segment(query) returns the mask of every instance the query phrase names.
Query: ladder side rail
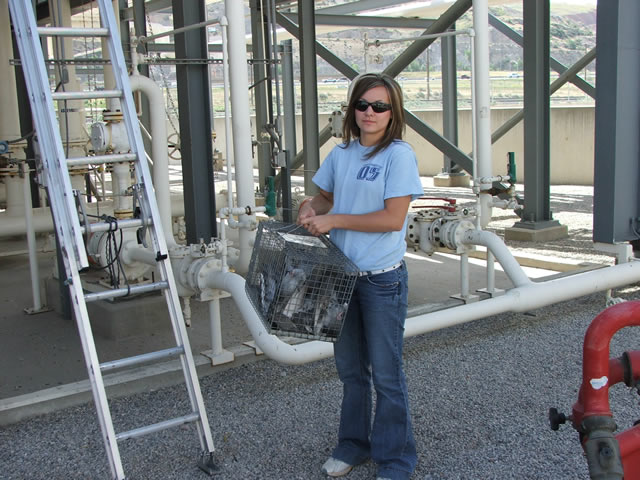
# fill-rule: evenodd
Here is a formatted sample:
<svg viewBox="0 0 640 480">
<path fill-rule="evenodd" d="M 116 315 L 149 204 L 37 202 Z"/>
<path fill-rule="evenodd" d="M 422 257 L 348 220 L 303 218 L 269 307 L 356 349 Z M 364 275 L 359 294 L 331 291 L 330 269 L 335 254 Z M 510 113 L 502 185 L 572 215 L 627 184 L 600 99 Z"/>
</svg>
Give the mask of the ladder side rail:
<svg viewBox="0 0 640 480">
<path fill-rule="evenodd" d="M 116 24 L 114 13 L 110 2 L 105 4 L 98 2 L 100 9 L 100 17 L 102 25 L 110 31 L 110 40 L 108 44 L 112 69 L 118 90 L 122 92 L 121 103 L 121 108 L 130 144 L 131 151 L 138 157 L 135 170 L 137 182 L 145 187 L 143 193 L 147 198 L 152 196 L 153 192 L 147 192 L 148 185 L 152 185 L 152 178 L 145 157 L 144 145 L 139 127 L 133 123 L 134 119 L 137 123 L 137 114 L 124 57 Z M 156 228 L 157 239 L 154 239 L 154 250 L 162 256 L 167 255 L 167 249 L 166 240 L 161 228 L 160 215 L 155 201 L 149 201 L 148 205 L 150 212 L 144 212 L 150 215 Z"/>
<path fill-rule="evenodd" d="M 168 307 L 176 340 L 179 345 L 183 345 L 186 353 L 180 356 L 188 392 L 193 409 L 199 412 L 200 420 L 197 424 L 202 449 L 207 452 L 214 452 L 213 441 L 195 366 L 188 337 L 185 326 L 170 261 L 168 257 L 166 241 L 163 230 L 156 201 L 153 193 L 147 185 L 152 185 L 150 172 L 144 154 L 144 148 L 127 71 L 118 31 L 116 25 L 115 16 L 110 2 L 99 1 L 101 24 L 111 32 L 111 40 L 108 44 L 112 61 L 112 68 L 117 87 L 123 94 L 121 107 L 128 132 L 132 150 L 138 155 L 135 172 L 138 180 L 144 187 L 142 192 L 146 199 L 153 221 L 152 235 L 159 262 L 165 268 L 160 268 L 161 277 L 168 282 L 169 286 L 164 292 Z"/>
<path fill-rule="evenodd" d="M 40 146 L 40 152 L 54 216 L 61 245 L 71 248 L 77 264 L 82 268 L 86 268 L 89 264 L 77 215 L 71 214 L 75 211 L 75 203 L 69 177 L 66 173 L 66 160 L 61 140 L 52 133 L 59 128 L 55 112 L 43 55 L 31 4 L 18 0 L 10 0 L 9 5 L 13 21 L 14 29 L 20 51 L 25 80 L 28 88 L 30 103 Z"/>
</svg>

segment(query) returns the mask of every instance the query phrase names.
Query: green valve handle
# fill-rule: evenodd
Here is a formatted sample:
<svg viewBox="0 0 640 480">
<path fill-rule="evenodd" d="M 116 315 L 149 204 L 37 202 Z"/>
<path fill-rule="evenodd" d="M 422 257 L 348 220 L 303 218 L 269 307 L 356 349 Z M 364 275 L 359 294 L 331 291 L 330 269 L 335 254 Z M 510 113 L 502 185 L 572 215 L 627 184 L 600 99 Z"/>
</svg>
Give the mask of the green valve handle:
<svg viewBox="0 0 640 480">
<path fill-rule="evenodd" d="M 508 152 L 508 174 L 510 178 L 509 183 L 513 186 L 516 182 L 516 170 L 515 153 L 513 152 Z"/>
<path fill-rule="evenodd" d="M 277 214 L 276 202 L 275 181 L 273 176 L 267 176 L 267 189 L 265 203 L 265 212 L 269 217 L 273 217 Z"/>
</svg>

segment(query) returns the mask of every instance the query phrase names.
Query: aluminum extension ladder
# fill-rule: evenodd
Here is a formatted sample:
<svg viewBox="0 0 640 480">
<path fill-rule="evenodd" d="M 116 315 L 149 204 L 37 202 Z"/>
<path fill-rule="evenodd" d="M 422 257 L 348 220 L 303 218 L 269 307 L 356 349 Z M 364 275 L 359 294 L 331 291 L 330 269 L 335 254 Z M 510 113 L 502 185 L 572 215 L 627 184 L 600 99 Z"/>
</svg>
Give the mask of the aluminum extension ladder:
<svg viewBox="0 0 640 480">
<path fill-rule="evenodd" d="M 66 278 L 70 293 L 103 438 L 113 479 L 125 479 L 117 441 L 139 436 L 192 422 L 196 422 L 202 451 L 197 465 L 210 475 L 220 471 L 213 459 L 214 448 L 210 428 L 184 323 L 157 205 L 151 186 L 151 177 L 147 163 L 125 62 L 111 0 L 98 0 L 102 28 L 38 28 L 31 1 L 9 0 L 10 12 L 19 49 L 40 148 L 44 181 L 48 190 L 55 227 L 65 264 Z M 137 194 L 141 213 L 139 218 L 118 221 L 118 228 L 142 228 L 149 232 L 156 257 L 160 281 L 145 285 L 111 289 L 104 292 L 84 293 L 79 272 L 89 266 L 82 235 L 89 227 L 81 225 L 68 171 L 69 164 L 82 165 L 121 162 L 134 162 Z M 180 357 L 192 411 L 180 417 L 118 433 L 114 429 L 102 374 L 113 369 Z M 161 289 L 167 304 L 176 342 L 176 347 L 104 363 L 99 362 L 89 319 L 86 302 L 118 297 Z M 119 98 L 130 145 L 130 153 L 94 157 L 74 158 L 71 163 L 66 160 L 53 101 L 97 98 Z M 78 37 L 103 37 L 108 44 L 117 90 L 66 92 L 51 92 L 39 36 Z M 91 223 L 90 231 L 110 231 L 113 227 L 108 223 Z"/>
</svg>

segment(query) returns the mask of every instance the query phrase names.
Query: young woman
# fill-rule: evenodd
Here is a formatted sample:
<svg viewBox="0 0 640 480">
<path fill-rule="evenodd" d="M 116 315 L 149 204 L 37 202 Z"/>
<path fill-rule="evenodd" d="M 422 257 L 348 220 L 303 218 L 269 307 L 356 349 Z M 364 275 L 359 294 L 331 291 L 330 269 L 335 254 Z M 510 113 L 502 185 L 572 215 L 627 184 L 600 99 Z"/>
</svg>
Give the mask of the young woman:
<svg viewBox="0 0 640 480">
<path fill-rule="evenodd" d="M 407 309 L 408 277 L 403 257 L 406 250 L 405 236 L 407 224 L 406 217 L 411 200 L 423 194 L 415 154 L 409 145 L 401 140 L 405 125 L 401 87 L 390 77 L 383 74 L 365 74 L 356 78 L 352 87 L 343 127 L 343 144 L 334 147 L 312 179 L 321 191 L 318 195 L 304 201 L 299 208 L 298 221 L 315 235 L 330 233 L 331 239 L 358 267 L 360 271 L 341 334 L 334 346 L 335 360 L 339 377 L 343 384 L 343 397 L 337 447 L 321 469 L 332 478 L 346 475 L 353 467 L 371 458 L 378 466 L 378 479 L 409 479 L 417 461 L 409 408 L 407 389 L 402 363 L 403 335 Z M 376 392 L 376 407 L 372 422 L 372 382 Z"/>
</svg>

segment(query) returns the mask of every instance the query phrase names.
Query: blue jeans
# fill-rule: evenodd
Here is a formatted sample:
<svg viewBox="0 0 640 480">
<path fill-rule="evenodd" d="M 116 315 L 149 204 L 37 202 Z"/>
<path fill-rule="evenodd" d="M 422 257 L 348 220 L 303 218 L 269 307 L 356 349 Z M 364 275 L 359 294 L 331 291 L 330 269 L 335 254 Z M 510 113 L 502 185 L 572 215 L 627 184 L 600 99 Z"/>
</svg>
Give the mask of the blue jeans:
<svg viewBox="0 0 640 480">
<path fill-rule="evenodd" d="M 371 457 L 378 465 L 378 476 L 398 480 L 408 479 L 415 468 L 417 459 L 409 409 L 407 386 L 403 370 L 402 359 L 404 325 L 407 311 L 408 275 L 404 261 L 400 268 L 377 275 L 358 277 L 341 334 L 334 346 L 335 359 L 339 377 L 343 384 L 343 396 L 338 441 L 332 457 L 356 466 Z M 376 392 L 376 405 L 375 414 L 372 423 L 372 381 Z"/>
</svg>

